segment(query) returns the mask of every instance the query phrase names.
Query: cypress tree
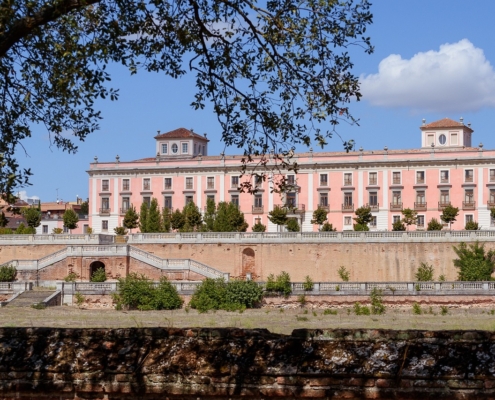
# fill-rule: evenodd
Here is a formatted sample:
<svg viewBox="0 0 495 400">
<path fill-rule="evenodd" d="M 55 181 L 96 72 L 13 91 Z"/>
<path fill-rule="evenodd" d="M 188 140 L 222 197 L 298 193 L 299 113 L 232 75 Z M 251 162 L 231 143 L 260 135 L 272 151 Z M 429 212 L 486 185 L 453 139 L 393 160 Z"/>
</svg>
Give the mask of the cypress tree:
<svg viewBox="0 0 495 400">
<path fill-rule="evenodd" d="M 148 217 L 149 205 L 145 202 L 143 202 L 140 209 L 139 220 L 139 228 L 141 233 L 145 233 L 149 232 L 147 225 L 148 221 Z"/>
<path fill-rule="evenodd" d="M 159 208 L 157 198 L 152 198 L 150 206 L 147 215 L 147 232 L 153 233 L 162 231 L 162 225 L 161 214 Z"/>
<path fill-rule="evenodd" d="M 136 211 L 135 207 L 131 204 L 124 217 L 123 223 L 123 227 L 129 229 L 132 233 L 132 229 L 134 229 L 138 227 L 139 216 Z"/>
</svg>

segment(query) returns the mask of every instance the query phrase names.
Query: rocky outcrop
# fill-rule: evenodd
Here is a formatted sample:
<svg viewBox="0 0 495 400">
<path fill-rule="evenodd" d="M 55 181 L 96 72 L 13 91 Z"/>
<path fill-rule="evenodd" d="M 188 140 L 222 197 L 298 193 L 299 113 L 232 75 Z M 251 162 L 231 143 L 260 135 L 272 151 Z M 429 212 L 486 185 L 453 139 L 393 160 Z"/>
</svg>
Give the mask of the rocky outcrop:
<svg viewBox="0 0 495 400">
<path fill-rule="evenodd" d="M 329 330 L 297 330 L 290 336 L 272 334 L 265 330 L 216 329 L 98 329 L 2 328 L 0 332 L 0 398 L 40 399 L 119 398 L 163 399 L 213 399 L 311 398 L 350 399 L 354 398 L 391 399 L 416 399 L 439 398 L 486 399 L 495 397 L 495 334 L 483 331 L 443 331 Z"/>
</svg>

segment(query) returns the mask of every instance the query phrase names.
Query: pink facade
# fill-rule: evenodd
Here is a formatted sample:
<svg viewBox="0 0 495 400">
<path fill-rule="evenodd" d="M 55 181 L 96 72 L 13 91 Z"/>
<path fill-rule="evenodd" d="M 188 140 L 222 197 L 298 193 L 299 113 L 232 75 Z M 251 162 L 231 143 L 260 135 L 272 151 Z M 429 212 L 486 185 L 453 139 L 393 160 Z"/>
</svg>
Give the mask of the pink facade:
<svg viewBox="0 0 495 400">
<path fill-rule="evenodd" d="M 113 233 L 113 228 L 120 225 L 127 208 L 132 203 L 138 210 L 142 202 L 157 198 L 161 207 L 181 208 L 191 199 L 203 211 L 209 196 L 217 202 L 230 201 L 238 203 L 250 227 L 258 220 L 267 226 L 269 231 L 276 231 L 277 227 L 268 221 L 268 213 L 275 205 L 293 203 L 293 216 L 299 219 L 303 231 L 319 230 L 311 222 L 313 211 L 320 205 L 328 210 L 328 221 L 339 230 L 352 230 L 354 213 L 358 207 L 370 205 L 374 217 L 370 230 L 391 230 L 394 219 L 401 218 L 403 208 L 415 209 L 419 215 L 418 223 L 408 229 L 424 229 L 432 217 L 439 219 L 443 207 L 450 203 L 461 210 L 451 229 L 463 229 L 467 220 L 477 221 L 482 229 L 495 229 L 490 216 L 490 208 L 495 207 L 495 150 L 485 150 L 481 144 L 477 147 L 471 147 L 473 129 L 462 122 L 445 119 L 420 126 L 420 148 L 404 150 L 383 150 L 343 152 L 311 152 L 296 154 L 294 159 L 299 165 L 298 173 L 285 175 L 295 188 L 283 196 L 271 191 L 273 182 L 281 178 L 276 173 L 258 185 L 259 190 L 255 195 L 238 192 L 239 183 L 247 179 L 256 180 L 250 176 L 240 177 L 241 156 L 224 155 L 208 156 L 208 139 L 182 128 L 155 136 L 156 156 L 131 162 L 123 162 L 117 159 L 112 162 L 95 162 L 90 165 L 89 176 L 90 209 L 89 224 L 95 233 L 106 232 Z"/>
</svg>

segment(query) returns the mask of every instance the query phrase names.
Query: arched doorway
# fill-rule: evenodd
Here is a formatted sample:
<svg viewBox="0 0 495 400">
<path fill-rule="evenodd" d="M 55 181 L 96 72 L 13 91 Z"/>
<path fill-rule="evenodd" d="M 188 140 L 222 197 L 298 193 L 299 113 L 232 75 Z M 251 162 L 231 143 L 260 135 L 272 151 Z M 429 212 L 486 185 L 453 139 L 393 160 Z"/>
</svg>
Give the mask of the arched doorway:
<svg viewBox="0 0 495 400">
<path fill-rule="evenodd" d="M 105 265 L 103 262 L 99 261 L 95 261 L 90 264 L 90 272 L 89 276 L 90 280 L 91 278 L 96 271 L 101 268 L 104 270 L 105 270 Z"/>
<path fill-rule="evenodd" d="M 242 276 L 244 276 L 245 277 L 247 273 L 251 273 L 252 277 L 255 273 L 255 253 L 253 249 L 249 248 L 245 248 L 242 253 Z"/>
</svg>

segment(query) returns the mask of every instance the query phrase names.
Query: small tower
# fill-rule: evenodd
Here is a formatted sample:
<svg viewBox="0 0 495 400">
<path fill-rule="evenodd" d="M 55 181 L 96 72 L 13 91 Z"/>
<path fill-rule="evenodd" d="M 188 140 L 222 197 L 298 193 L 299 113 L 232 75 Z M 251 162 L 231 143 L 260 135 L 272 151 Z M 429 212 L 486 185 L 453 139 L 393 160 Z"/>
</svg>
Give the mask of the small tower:
<svg viewBox="0 0 495 400">
<path fill-rule="evenodd" d="M 156 152 L 158 157 L 162 159 L 187 158 L 192 158 L 198 156 L 204 156 L 208 155 L 208 144 L 209 140 L 206 138 L 206 134 L 202 136 L 195 133 L 190 130 L 183 128 L 179 128 L 166 133 L 156 135 Z"/>
<path fill-rule="evenodd" d="M 422 148 L 429 148 L 433 147 L 438 148 L 454 148 L 471 147 L 473 131 L 470 126 L 472 124 L 465 125 L 462 116 L 459 122 L 448 118 L 443 119 L 427 124 L 425 120 L 420 128 L 422 136 L 421 140 Z"/>
</svg>

